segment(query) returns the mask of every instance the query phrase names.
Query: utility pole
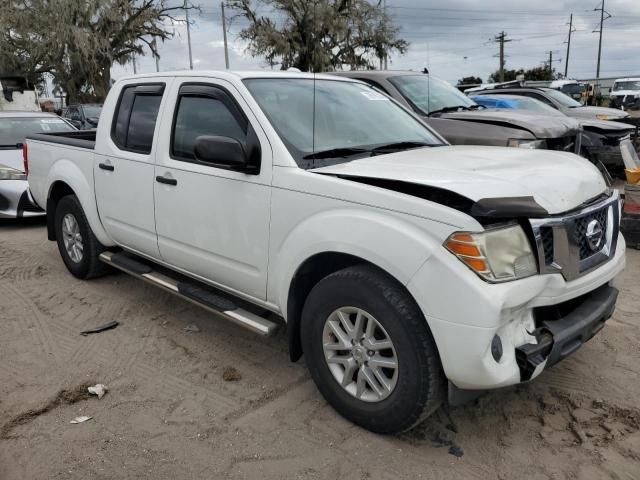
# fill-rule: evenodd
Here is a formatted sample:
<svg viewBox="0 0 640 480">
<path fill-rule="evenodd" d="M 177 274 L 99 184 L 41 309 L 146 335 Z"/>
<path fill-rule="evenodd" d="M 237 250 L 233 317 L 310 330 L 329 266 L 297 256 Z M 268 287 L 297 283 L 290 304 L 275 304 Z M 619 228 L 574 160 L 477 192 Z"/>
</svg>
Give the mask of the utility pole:
<svg viewBox="0 0 640 480">
<path fill-rule="evenodd" d="M 188 46 L 189 58 L 189 66 L 190 70 L 193 70 L 192 49 L 191 42 L 190 29 L 189 10 L 187 7 L 187 0 L 184 0 L 183 9 L 184 7 L 185 12 L 187 31 Z"/>
<path fill-rule="evenodd" d="M 503 30 L 501 33 L 494 38 L 494 41 L 499 43 L 499 77 L 500 83 L 504 82 L 504 69 L 505 63 L 504 56 L 505 58 L 504 49 L 504 44 L 507 42 L 511 42 L 512 40 L 506 38 L 506 34 Z"/>
<path fill-rule="evenodd" d="M 132 58 L 133 69 L 134 75 L 137 74 L 136 60 L 135 55 Z"/>
<path fill-rule="evenodd" d="M 572 12 L 570 16 L 569 29 L 566 55 L 565 62 L 565 66 L 564 77 L 566 80 L 568 73 L 568 67 L 570 48 L 572 32 L 575 30 L 573 30 L 572 19 L 573 15 Z"/>
<path fill-rule="evenodd" d="M 547 53 L 549 53 L 549 76 L 552 76 L 553 68 L 552 70 L 553 56 L 553 51 L 551 50 Z"/>
<path fill-rule="evenodd" d="M 601 15 L 600 22 L 600 26 L 599 30 L 593 32 L 599 32 L 599 42 L 597 63 L 596 82 L 596 87 L 598 90 L 596 93 L 599 93 L 599 84 L 600 73 L 601 57 L 602 46 L 603 26 L 604 20 L 611 18 L 611 15 L 605 11 L 605 0 L 602 0 L 602 4 L 600 8 L 593 9 L 596 11 L 600 11 Z M 605 12 L 607 14 L 606 18 L 604 16 Z"/>
<path fill-rule="evenodd" d="M 222 20 L 223 35 L 224 43 L 225 65 L 226 69 L 229 69 L 229 61 L 228 50 L 227 37 L 226 22 L 224 6 L 224 2 L 221 2 Z"/>
<path fill-rule="evenodd" d="M 386 0 L 383 0 L 383 4 L 384 26 L 386 30 L 386 15 L 387 13 Z M 384 61 L 384 70 L 388 70 L 388 55 L 386 50 L 385 48 Z"/>
</svg>

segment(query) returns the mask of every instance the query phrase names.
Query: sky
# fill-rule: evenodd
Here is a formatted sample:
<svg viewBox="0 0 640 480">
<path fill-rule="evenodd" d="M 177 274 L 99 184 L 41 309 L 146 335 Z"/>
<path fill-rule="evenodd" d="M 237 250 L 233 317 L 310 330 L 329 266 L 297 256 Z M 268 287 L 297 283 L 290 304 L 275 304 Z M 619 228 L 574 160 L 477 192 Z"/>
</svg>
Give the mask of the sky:
<svg viewBox="0 0 640 480">
<path fill-rule="evenodd" d="M 574 31 L 572 35 L 567 78 L 585 79 L 595 78 L 599 35 L 592 32 L 599 28 L 600 12 L 593 10 L 600 8 L 602 1 L 594 0 L 386 0 L 387 11 L 400 30 L 399 36 L 411 43 L 405 55 L 391 55 L 388 69 L 421 70 L 426 66 L 431 73 L 453 83 L 465 76 L 479 76 L 484 80 L 499 67 L 498 45 L 493 38 L 503 30 L 512 41 L 505 44 L 506 68 L 513 69 L 538 67 L 549 60 L 549 50 L 553 56 L 553 67 L 564 74 L 570 13 L 573 13 Z M 640 74 L 640 0 L 606 0 L 605 9 L 611 16 L 604 24 L 600 77 L 621 77 Z M 220 70 L 225 69 L 220 2 L 209 0 L 188 0 L 201 7 L 201 11 L 191 13 L 191 37 L 194 69 Z M 168 26 L 176 35 L 159 46 L 161 71 L 189 69 L 189 62 L 186 24 L 182 22 Z M 268 68 L 262 58 L 254 58 L 245 52 L 245 47 L 238 38 L 238 33 L 246 21 L 234 20 L 228 27 L 230 69 L 251 70 Z M 137 58 L 137 73 L 156 71 L 155 60 L 149 55 Z M 133 65 L 113 66 L 112 75 L 115 79 L 133 73 Z M 226 10 L 226 18 L 234 13 Z"/>
</svg>

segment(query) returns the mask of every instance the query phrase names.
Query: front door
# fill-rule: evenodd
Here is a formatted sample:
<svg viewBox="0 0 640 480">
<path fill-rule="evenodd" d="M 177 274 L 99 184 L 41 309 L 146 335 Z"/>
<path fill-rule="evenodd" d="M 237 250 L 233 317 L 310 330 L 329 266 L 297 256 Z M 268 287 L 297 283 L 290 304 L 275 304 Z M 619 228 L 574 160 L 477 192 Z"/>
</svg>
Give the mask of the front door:
<svg viewBox="0 0 640 480">
<path fill-rule="evenodd" d="M 169 264 L 217 285 L 255 298 L 266 299 L 271 188 L 271 149 L 264 133 L 233 86 L 221 80 L 188 78 L 175 82 L 171 96 L 175 111 L 165 113 L 157 156 L 155 191 L 156 228 L 161 257 Z M 251 174 L 219 168 L 197 160 L 194 155 L 194 143 L 200 135 L 231 137 L 246 145 L 247 141 L 258 142 L 261 152 L 261 166 L 259 174 Z"/>
</svg>

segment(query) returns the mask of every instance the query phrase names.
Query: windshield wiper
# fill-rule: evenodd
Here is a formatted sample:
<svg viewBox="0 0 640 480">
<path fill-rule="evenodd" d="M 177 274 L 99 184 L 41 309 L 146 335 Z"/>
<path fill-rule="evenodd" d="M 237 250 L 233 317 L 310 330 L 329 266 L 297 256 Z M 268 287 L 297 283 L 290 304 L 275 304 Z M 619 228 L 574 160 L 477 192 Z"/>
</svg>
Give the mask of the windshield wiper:
<svg viewBox="0 0 640 480">
<path fill-rule="evenodd" d="M 352 147 L 339 147 L 341 148 L 336 148 L 312 153 L 304 156 L 303 159 L 317 159 L 340 158 L 344 158 L 355 155 L 369 152 L 372 151 L 364 148 Z"/>
<path fill-rule="evenodd" d="M 381 145 L 372 149 L 371 151 L 373 156 L 380 153 L 387 153 L 390 151 L 398 151 L 430 146 L 438 146 L 438 144 L 431 144 L 423 142 L 409 141 L 403 141 L 405 142 L 388 143 L 390 144 Z"/>
<path fill-rule="evenodd" d="M 483 105 L 477 104 L 478 105 L 473 105 L 468 107 L 469 110 L 476 110 L 483 109 L 487 108 Z"/>
<path fill-rule="evenodd" d="M 453 112 L 461 110 L 470 110 L 470 108 L 466 106 L 460 105 L 456 106 L 453 106 L 447 107 L 429 112 L 429 116 L 436 114 L 444 113 Z"/>
</svg>

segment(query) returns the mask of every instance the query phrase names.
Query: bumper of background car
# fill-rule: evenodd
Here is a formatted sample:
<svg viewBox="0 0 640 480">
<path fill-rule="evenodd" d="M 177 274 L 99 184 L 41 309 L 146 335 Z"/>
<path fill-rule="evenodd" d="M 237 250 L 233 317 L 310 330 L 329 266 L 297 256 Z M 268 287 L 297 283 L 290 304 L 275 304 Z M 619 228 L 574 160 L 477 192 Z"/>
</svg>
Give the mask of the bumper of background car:
<svg viewBox="0 0 640 480">
<path fill-rule="evenodd" d="M 0 218 L 21 218 L 41 216 L 45 215 L 45 211 L 37 206 L 31 196 L 28 189 L 28 182 L 24 180 L 0 180 Z"/>
</svg>

